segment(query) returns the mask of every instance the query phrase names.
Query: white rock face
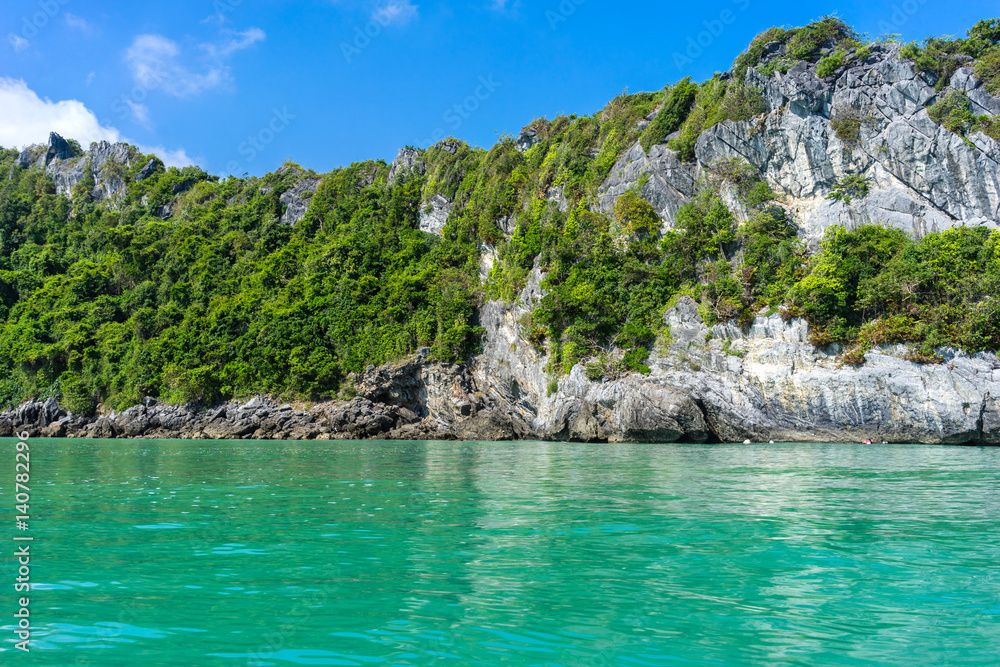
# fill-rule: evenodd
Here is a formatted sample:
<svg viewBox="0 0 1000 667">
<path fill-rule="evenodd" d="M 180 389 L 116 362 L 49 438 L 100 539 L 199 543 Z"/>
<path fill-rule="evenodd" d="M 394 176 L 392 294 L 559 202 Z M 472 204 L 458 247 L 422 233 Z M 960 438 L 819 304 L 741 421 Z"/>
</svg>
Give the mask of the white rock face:
<svg viewBox="0 0 1000 667">
<path fill-rule="evenodd" d="M 599 209 L 605 213 L 610 213 L 618 197 L 639 183 L 640 179 L 647 178 L 639 192 L 654 206 L 664 223 L 664 228 L 669 230 L 674 224 L 677 210 L 697 193 L 700 168 L 697 164 L 685 163 L 678 159 L 675 153 L 663 144 L 652 146 L 648 156 L 638 141 L 614 165 L 608 178 L 599 190 Z"/>
<path fill-rule="evenodd" d="M 393 184 L 400 178 L 409 173 L 414 172 L 422 174 L 425 168 L 424 164 L 419 158 L 419 153 L 413 149 L 404 148 L 399 150 L 397 156 L 391 165 L 388 177 L 388 183 Z"/>
<path fill-rule="evenodd" d="M 46 166 L 45 171 L 53 178 L 57 194 L 71 198 L 73 188 L 87 177 L 90 167 L 90 156 L 81 157 L 55 161 Z"/>
<path fill-rule="evenodd" d="M 426 205 L 427 208 L 422 209 L 420 213 L 419 225 L 419 229 L 426 232 L 441 235 L 451 213 L 454 207 L 453 200 L 450 199 L 440 194 L 435 194 Z"/>
<path fill-rule="evenodd" d="M 94 184 L 91 194 L 96 202 L 109 198 L 120 198 L 126 193 L 129 186 L 124 174 L 131 166 L 137 154 L 135 150 L 127 144 L 102 141 L 91 144 L 87 155 L 75 156 L 68 142 L 57 133 L 51 132 L 47 146 L 33 146 L 24 149 L 14 164 L 24 168 L 34 166 L 44 169 L 47 174 L 52 177 L 58 194 L 70 197 L 74 188 L 89 177 L 93 178 Z M 149 175 L 145 170 L 137 176 L 139 180 Z"/>
<path fill-rule="evenodd" d="M 107 198 L 119 198 L 125 195 L 129 185 L 124 176 L 125 169 L 129 168 L 136 156 L 136 151 L 126 144 L 101 141 L 90 145 L 89 153 L 90 169 L 95 181 L 95 186 L 91 194 L 96 201 L 101 201 Z"/>
<path fill-rule="evenodd" d="M 872 350 L 861 368 L 846 367 L 838 361 L 839 348 L 817 349 L 809 342 L 807 322 L 760 315 L 745 333 L 733 325 L 706 327 L 691 299 L 683 299 L 665 315 L 672 340 L 649 359 L 650 376 L 634 374 L 619 380 L 592 382 L 579 364 L 559 379 L 554 392 L 546 354 L 531 347 L 518 323 L 543 296 L 541 272 L 535 271 L 519 301 L 509 306 L 491 302 L 483 308 L 486 343 L 472 374 L 489 398 L 519 417 L 536 436 L 566 439 L 651 440 L 684 439 L 831 441 L 960 442 L 1000 443 L 1000 360 L 993 354 L 940 350 L 946 363 L 923 365 L 907 361 L 903 345 Z M 698 139 L 694 162 L 683 163 L 664 145 L 652 147 L 648 155 L 637 143 L 622 156 L 599 191 L 600 208 L 608 213 L 619 195 L 639 184 L 669 229 L 674 223 L 676 210 L 694 195 L 713 162 L 738 156 L 756 167 L 780 194 L 806 240 L 815 248 L 828 226 L 878 223 L 900 228 L 917 237 L 960 224 L 996 226 L 1000 216 L 1000 149 L 991 138 L 976 133 L 966 141 L 930 120 L 925 107 L 938 99 L 935 91 L 891 45 L 880 47 L 866 62 L 823 80 L 815 76 L 815 66 L 800 64 L 787 73 L 766 77 L 750 69 L 747 84 L 763 89 L 770 111 L 753 121 L 715 125 Z M 1000 105 L 966 67 L 953 76 L 950 89 L 966 91 L 978 113 L 996 113 Z M 849 174 L 863 174 L 872 186 L 868 195 L 848 203 L 827 199 L 834 186 Z M 834 133 L 829 119 L 852 109 L 866 117 L 857 144 L 846 145 Z M 747 214 L 733 205 L 739 221 Z"/>
<path fill-rule="evenodd" d="M 284 208 L 281 220 L 286 224 L 293 225 L 306 216 L 310 205 L 312 196 L 317 190 L 321 181 L 317 178 L 307 177 L 297 182 L 294 186 L 282 193 L 279 199 Z"/>
<path fill-rule="evenodd" d="M 524 338 L 520 320 L 537 306 L 544 294 L 540 286 L 542 274 L 536 264 L 529 277 L 528 283 L 515 304 L 505 304 L 499 301 L 489 301 L 480 308 L 480 323 L 487 331 L 483 351 L 472 363 L 472 375 L 478 389 L 488 395 L 495 397 L 506 412 L 526 425 L 534 425 L 546 393 L 550 377 L 545 370 L 546 356 Z"/>
<path fill-rule="evenodd" d="M 489 278 L 490 273 L 493 269 L 497 256 L 497 251 L 495 245 L 480 242 L 479 248 L 480 252 L 479 271 L 480 280 L 485 285 Z"/>
<path fill-rule="evenodd" d="M 555 186 L 547 190 L 547 200 L 551 202 L 555 202 L 559 211 L 564 212 L 568 211 L 569 203 L 565 196 L 563 186 Z"/>
<path fill-rule="evenodd" d="M 756 166 L 780 195 L 810 245 L 815 248 L 829 225 L 855 226 L 874 223 L 897 227 L 917 237 L 957 225 L 984 225 L 996 228 L 1000 222 L 1000 145 L 980 132 L 970 136 L 970 143 L 930 120 L 924 107 L 939 99 L 933 85 L 916 73 L 911 63 L 900 58 L 895 44 L 873 46 L 873 56 L 824 80 L 815 75 L 815 65 L 800 63 L 787 73 L 764 77 L 754 69 L 748 71 L 746 84 L 762 89 L 769 111 L 764 116 L 745 122 L 727 121 L 705 131 L 697 142 L 695 162 L 681 163 L 665 145 L 653 146 L 648 157 L 638 144 L 623 155 L 600 190 L 600 208 L 609 212 L 619 194 L 648 177 L 640 192 L 659 212 L 667 229 L 675 223 L 675 211 L 692 197 L 695 183 L 715 161 L 737 156 Z M 955 73 L 942 95 L 953 89 L 967 92 L 976 114 L 1000 114 L 1000 99 L 990 95 L 968 67 Z M 849 204 L 826 199 L 840 179 L 852 174 L 862 174 L 871 184 L 870 194 Z M 850 109 L 867 117 L 856 144 L 847 145 L 837 137 L 829 121 Z"/>
<path fill-rule="evenodd" d="M 992 353 L 965 354 L 954 350 L 941 350 L 946 363 L 921 365 L 903 359 L 907 349 L 900 345 L 869 352 L 866 365 L 856 368 L 842 366 L 835 356 L 839 349 L 817 350 L 808 340 L 808 324 L 801 318 L 785 323 L 778 315 L 758 316 L 745 335 L 736 325 L 705 326 L 692 299 L 682 298 L 665 316 L 672 337 L 669 346 L 650 357 L 651 375 L 632 374 L 616 381 L 589 381 L 580 365 L 558 380 L 558 390 L 549 394 L 548 358 L 525 339 L 519 321 L 543 295 L 537 268 L 517 303 L 509 305 L 491 302 L 482 307 L 482 322 L 487 331 L 485 348 L 472 364 L 472 377 L 486 399 L 521 421 L 522 429 L 542 438 L 623 441 L 701 441 L 713 437 L 726 441 L 860 442 L 867 439 L 892 442 L 1000 444 L 1000 359 Z"/>
<path fill-rule="evenodd" d="M 675 337 L 667 353 L 652 360 L 653 377 L 684 387 L 703 405 L 712 430 L 724 439 L 819 441 L 859 441 L 867 439 L 912 442 L 1000 442 L 1000 406 L 995 398 L 1000 390 L 1000 362 L 995 355 L 982 353 L 972 356 L 952 350 L 941 350 L 946 363 L 920 365 L 903 359 L 906 349 L 898 345 L 868 353 L 866 364 L 858 369 L 840 365 L 834 354 L 837 350 L 817 350 L 808 341 L 808 326 L 802 319 L 784 323 L 778 315 L 757 317 L 746 336 L 734 326 L 706 328 L 698 317 L 695 302 L 683 298 L 666 317 L 673 333 L 685 317 L 692 330 L 688 336 Z"/>
</svg>

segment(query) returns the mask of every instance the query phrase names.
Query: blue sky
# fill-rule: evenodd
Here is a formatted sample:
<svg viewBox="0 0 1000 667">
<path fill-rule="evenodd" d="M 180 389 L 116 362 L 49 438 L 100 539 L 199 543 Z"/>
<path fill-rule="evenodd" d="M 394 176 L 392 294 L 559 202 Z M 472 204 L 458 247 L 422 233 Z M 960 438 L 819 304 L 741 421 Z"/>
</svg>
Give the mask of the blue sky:
<svg viewBox="0 0 1000 667">
<path fill-rule="evenodd" d="M 418 0 L 175 0 L 169 3 L 68 0 L 5 0 L 0 28 L 0 146 L 43 142 L 52 128 L 86 142 L 99 138 L 126 140 L 166 157 L 170 163 L 196 162 L 212 173 L 264 174 L 289 159 L 322 172 L 366 158 L 390 159 L 406 144 L 425 146 L 438 137 L 452 134 L 486 148 L 502 133 L 514 133 L 537 116 L 595 112 L 622 90 L 656 90 L 689 74 L 699 81 L 725 69 L 757 33 L 773 25 L 801 25 L 834 12 L 871 37 L 893 31 L 908 40 L 943 34 L 960 35 L 977 20 L 1000 14 L 996 0 L 925 0 L 802 2 L 753 0 L 611 3 L 594 0 L 468 0 L 459 4 Z"/>
</svg>

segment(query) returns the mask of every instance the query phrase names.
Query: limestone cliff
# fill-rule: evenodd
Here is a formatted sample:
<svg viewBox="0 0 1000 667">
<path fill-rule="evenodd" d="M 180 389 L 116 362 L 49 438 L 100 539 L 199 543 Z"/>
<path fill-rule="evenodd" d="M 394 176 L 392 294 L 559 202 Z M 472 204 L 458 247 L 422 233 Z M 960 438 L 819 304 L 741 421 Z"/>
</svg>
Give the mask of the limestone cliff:
<svg viewBox="0 0 1000 667">
<path fill-rule="evenodd" d="M 650 376 L 634 374 L 612 381 L 590 381 L 581 364 L 556 382 L 546 370 L 547 358 L 527 340 L 519 324 L 541 297 L 541 273 L 536 269 L 516 303 L 487 302 L 480 314 L 487 333 L 484 352 L 471 365 L 477 386 L 538 437 L 589 440 L 737 440 L 969 442 L 1000 444 L 1000 362 L 994 354 L 940 350 L 944 364 L 920 364 L 908 361 L 905 346 L 872 350 L 861 368 L 842 365 L 838 346 L 818 350 L 809 342 L 807 322 L 760 314 L 745 332 L 735 325 L 706 327 L 693 301 L 683 297 L 665 316 L 670 338 L 649 360 Z M 684 162 L 663 143 L 646 152 L 638 142 L 621 157 L 600 189 L 600 208 L 609 212 L 620 194 L 636 186 L 660 214 L 665 228 L 672 227 L 677 209 L 691 199 L 719 160 L 735 156 L 746 160 L 768 178 L 808 242 L 816 247 L 826 228 L 837 223 L 851 227 L 874 222 L 896 226 L 916 237 L 958 224 L 996 226 L 1000 220 L 1000 146 L 990 137 L 976 132 L 967 141 L 930 120 L 925 106 L 952 90 L 966 91 L 977 113 L 997 114 L 1000 100 L 988 94 L 969 68 L 959 68 L 941 93 L 900 56 L 898 44 L 872 46 L 869 56 L 820 79 L 815 65 L 801 62 L 787 72 L 765 76 L 750 67 L 745 83 L 763 90 L 767 112 L 749 121 L 720 123 L 699 137 L 694 162 Z M 827 199 L 833 188 L 847 174 L 864 174 L 873 184 L 868 195 L 849 203 Z M 847 115 L 862 119 L 858 137 L 842 140 L 830 120 Z M 772 59 L 782 56 L 784 47 L 776 43 L 769 50 Z"/>
<path fill-rule="evenodd" d="M 517 321 L 540 295 L 538 272 L 515 304 L 489 303 L 484 309 L 484 325 L 488 328 L 486 350 L 473 362 L 472 375 L 478 387 L 508 414 L 524 422 L 538 438 L 623 441 L 740 441 L 748 438 L 755 441 L 858 442 L 866 439 L 895 442 L 1000 444 L 1000 361 L 994 353 L 965 354 L 954 350 L 941 350 L 944 364 L 921 364 L 906 360 L 907 350 L 901 345 L 869 351 L 865 365 L 855 368 L 839 363 L 837 346 L 818 350 L 808 340 L 808 324 L 799 318 L 786 322 L 778 315 L 759 315 L 746 332 L 732 324 L 706 327 L 693 300 L 684 296 L 664 315 L 670 338 L 650 359 L 651 375 L 630 374 L 614 381 L 590 381 L 579 364 L 549 391 L 544 359 L 525 338 Z"/>
<path fill-rule="evenodd" d="M 25 168 L 33 166 L 41 168 L 53 179 L 58 194 L 69 197 L 78 184 L 92 182 L 90 194 L 96 202 L 111 198 L 120 198 L 127 190 L 129 184 L 124 174 L 132 165 L 138 154 L 134 147 L 124 143 L 94 142 L 86 154 L 78 154 L 64 138 L 52 131 L 47 145 L 30 146 L 21 151 L 15 163 L 16 166 Z M 158 162 L 153 159 L 137 174 L 136 179 L 141 180 L 152 174 Z"/>
<path fill-rule="evenodd" d="M 954 90 L 965 91 L 978 114 L 1000 113 L 1000 100 L 988 93 L 969 67 L 959 68 L 942 92 L 899 55 L 899 44 L 873 44 L 866 59 L 853 61 L 826 78 L 818 77 L 816 65 L 801 61 L 787 72 L 764 76 L 754 67 L 746 73 L 746 84 L 762 90 L 768 112 L 746 122 L 725 121 L 705 131 L 698 140 L 694 162 L 683 162 L 665 145 L 653 146 L 648 155 L 638 143 L 621 157 L 600 190 L 600 207 L 609 212 L 619 194 L 640 184 L 642 195 L 656 207 L 668 229 L 674 222 L 674 213 L 696 193 L 697 185 L 720 159 L 738 156 L 757 168 L 780 194 L 807 241 L 815 248 L 827 227 L 838 223 L 851 228 L 868 223 L 890 224 L 917 236 L 961 224 L 997 227 L 1000 217 L 1000 144 L 978 131 L 965 140 L 931 120 L 925 107 Z M 848 174 L 861 174 L 872 184 L 868 195 L 848 203 L 827 198 L 837 183 Z M 841 139 L 830 123 L 846 116 L 861 119 L 858 136 Z M 784 46 L 774 43 L 770 58 L 782 57 Z"/>
</svg>

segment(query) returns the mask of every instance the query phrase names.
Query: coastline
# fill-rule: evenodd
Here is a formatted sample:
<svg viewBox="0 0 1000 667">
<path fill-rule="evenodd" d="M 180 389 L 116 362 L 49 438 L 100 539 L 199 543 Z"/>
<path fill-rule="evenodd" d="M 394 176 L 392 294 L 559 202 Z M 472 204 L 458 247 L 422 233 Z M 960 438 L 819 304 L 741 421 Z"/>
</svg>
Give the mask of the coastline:
<svg viewBox="0 0 1000 667">
<path fill-rule="evenodd" d="M 760 313 L 746 330 L 731 323 L 706 326 L 694 301 L 685 296 L 663 315 L 668 335 L 649 356 L 649 374 L 629 373 L 610 379 L 591 379 L 582 364 L 553 379 L 547 354 L 527 340 L 519 321 L 540 293 L 541 273 L 536 269 L 517 303 L 488 302 L 483 309 L 486 334 L 482 351 L 465 366 L 432 360 L 426 347 L 407 360 L 369 368 L 354 378 L 355 397 L 297 408 L 265 396 L 210 405 L 171 405 L 150 397 L 127 409 L 91 416 L 73 415 L 61 409 L 56 399 L 32 400 L 0 415 L 0 438 L 24 430 L 33 437 L 306 440 L 525 440 L 587 442 L 686 443 L 724 442 L 881 443 L 1000 445 L 1000 360 L 995 353 L 939 349 L 942 364 L 909 361 L 906 346 L 889 346 L 868 351 L 861 366 L 844 365 L 837 345 L 821 349 L 811 344 L 806 320 Z"/>
</svg>

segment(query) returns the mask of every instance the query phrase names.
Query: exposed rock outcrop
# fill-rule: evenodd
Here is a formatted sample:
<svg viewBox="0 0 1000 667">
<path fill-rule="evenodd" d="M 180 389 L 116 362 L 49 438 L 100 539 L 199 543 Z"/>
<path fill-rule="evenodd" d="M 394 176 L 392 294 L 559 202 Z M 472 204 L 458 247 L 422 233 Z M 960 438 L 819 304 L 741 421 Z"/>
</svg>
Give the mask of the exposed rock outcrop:
<svg viewBox="0 0 1000 667">
<path fill-rule="evenodd" d="M 490 414 L 480 417 L 480 412 L 491 407 L 475 392 L 467 368 L 427 361 L 428 350 L 421 350 L 414 359 L 377 368 L 371 367 L 357 379 L 358 396 L 352 399 L 319 404 L 306 409 L 296 409 L 264 397 L 206 407 L 195 405 L 180 406 L 161 403 L 150 397 L 137 406 L 92 417 L 70 414 L 60 408 L 55 398 L 29 401 L 13 411 L 0 413 L 0 438 L 26 430 L 31 436 L 85 438 L 278 439 L 354 439 L 384 437 L 404 439 L 455 438 L 455 424 L 461 424 L 461 432 L 472 435 L 478 422 L 493 435 L 505 433 L 514 438 L 516 432 L 502 415 Z"/>
<path fill-rule="evenodd" d="M 66 140 L 58 134 L 54 132 L 50 132 L 49 140 L 43 164 L 47 165 L 54 160 L 64 160 L 69 159 L 75 156 L 74 150 Z"/>
<path fill-rule="evenodd" d="M 89 155 L 90 165 L 90 170 L 95 182 L 95 186 L 91 193 L 96 202 L 109 198 L 116 199 L 122 197 L 126 192 L 130 184 L 126 179 L 125 170 L 130 167 L 137 156 L 137 151 L 132 147 L 126 144 L 101 141 L 90 145 Z"/>
<path fill-rule="evenodd" d="M 42 147 L 37 145 L 25 147 L 19 154 L 14 163 L 16 167 L 26 168 L 34 164 L 37 160 Z"/>
<path fill-rule="evenodd" d="M 442 150 L 450 154 L 456 154 L 460 147 L 459 142 L 452 140 L 443 140 L 433 145 L 431 148 Z"/>
<path fill-rule="evenodd" d="M 81 157 L 55 161 L 45 168 L 46 172 L 53 178 L 57 193 L 67 197 L 72 196 L 73 189 L 80 183 L 92 176 L 90 169 L 90 157 Z"/>
<path fill-rule="evenodd" d="M 426 232 L 441 235 L 450 215 L 454 208 L 453 200 L 441 194 L 435 194 L 425 205 L 420 213 L 419 224 L 419 229 Z"/>
<path fill-rule="evenodd" d="M 838 349 L 818 350 L 808 341 L 808 324 L 798 318 L 786 323 L 778 315 L 759 315 L 745 334 L 735 324 L 706 327 L 693 300 L 684 297 L 665 316 L 671 343 L 650 358 L 651 375 L 633 374 L 614 381 L 590 381 L 579 364 L 556 383 L 545 371 L 547 359 L 525 339 L 519 321 L 542 296 L 536 272 L 516 304 L 486 303 L 482 321 L 487 330 L 485 349 L 473 364 L 472 373 L 480 389 L 508 414 L 520 417 L 536 437 L 573 440 L 700 441 L 711 438 L 727 441 L 859 441 L 868 439 L 898 442 L 1000 444 L 1000 359 L 990 352 L 971 355 L 948 349 L 941 350 L 943 364 L 918 364 L 905 359 L 907 348 L 898 345 L 871 351 L 861 368 L 844 367 L 837 359 Z"/>
<path fill-rule="evenodd" d="M 137 151 L 127 144 L 103 141 L 92 143 L 86 155 L 77 155 L 69 142 L 53 131 L 46 146 L 31 146 L 22 150 L 15 162 L 16 166 L 27 168 L 32 166 L 43 168 L 48 175 L 52 177 L 58 194 L 69 197 L 78 184 L 91 180 L 93 184 L 91 194 L 96 202 L 109 198 L 121 198 L 129 187 L 125 174 L 137 156 Z M 151 160 L 136 179 L 141 180 L 157 170 L 156 161 Z"/>
<path fill-rule="evenodd" d="M 296 183 L 289 189 L 282 193 L 279 199 L 284 208 L 281 221 L 287 224 L 293 225 L 303 218 L 308 211 L 312 196 L 317 190 L 321 181 L 320 178 L 306 177 Z"/>
<path fill-rule="evenodd" d="M 532 129 L 524 129 L 517 139 L 516 146 L 519 151 L 524 152 L 528 150 L 538 142 L 537 130 Z"/>
<path fill-rule="evenodd" d="M 135 180 L 138 182 L 145 180 L 164 168 L 163 162 L 154 156 L 150 158 L 140 171 L 136 175 Z"/>
<path fill-rule="evenodd" d="M 854 60 L 830 77 L 818 78 L 815 64 L 800 62 L 787 72 L 765 76 L 752 67 L 746 75 L 746 84 L 762 90 L 768 111 L 758 118 L 741 122 L 725 121 L 707 130 L 698 138 L 694 162 L 681 163 L 665 144 L 652 147 L 648 156 L 638 143 L 622 156 L 599 191 L 601 210 L 610 211 L 618 195 L 642 182 L 641 193 L 654 205 L 668 229 L 674 224 L 676 210 L 691 198 L 697 181 L 722 158 L 740 157 L 755 166 L 781 196 L 811 246 L 815 247 L 828 226 L 842 223 L 850 228 L 872 222 L 895 226 L 917 237 L 959 224 L 998 226 L 1000 220 L 1000 151 L 996 141 L 978 132 L 967 141 L 930 120 L 925 107 L 952 90 L 965 91 L 976 113 L 1000 113 L 1000 99 L 988 93 L 969 67 L 958 69 L 942 93 L 899 54 L 898 44 L 875 44 L 865 61 Z M 848 203 L 826 199 L 840 179 L 858 173 L 871 183 L 868 195 Z M 857 137 L 839 138 L 830 121 L 849 113 L 863 119 Z M 779 57 L 785 48 L 778 44 L 769 57 Z"/>
<path fill-rule="evenodd" d="M 699 165 L 692 163 L 684 163 L 664 144 L 652 146 L 648 155 L 638 141 L 617 162 L 600 190 L 599 209 L 606 213 L 610 213 L 618 197 L 641 182 L 640 194 L 652 204 L 663 221 L 665 230 L 675 225 L 677 210 L 693 197 L 698 189 Z"/>
<path fill-rule="evenodd" d="M 420 160 L 418 151 L 410 148 L 404 148 L 399 150 L 396 158 L 391 165 L 387 183 L 392 184 L 407 174 L 411 173 L 424 174 L 425 164 Z"/>
</svg>

